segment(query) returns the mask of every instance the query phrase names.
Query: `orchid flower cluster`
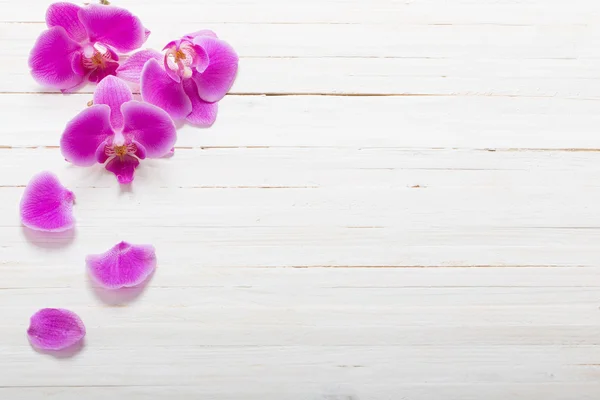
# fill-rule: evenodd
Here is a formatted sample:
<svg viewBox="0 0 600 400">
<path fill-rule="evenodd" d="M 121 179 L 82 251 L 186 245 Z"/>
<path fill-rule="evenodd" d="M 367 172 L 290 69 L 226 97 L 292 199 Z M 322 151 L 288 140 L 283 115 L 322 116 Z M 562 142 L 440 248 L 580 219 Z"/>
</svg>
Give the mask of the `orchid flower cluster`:
<svg viewBox="0 0 600 400">
<path fill-rule="evenodd" d="M 202 30 L 168 42 L 161 52 L 150 49 L 137 51 L 125 58 L 122 54 L 139 49 L 146 41 L 150 34 L 138 18 L 127 10 L 115 6 L 90 4 L 82 7 L 69 3 L 56 3 L 49 6 L 46 15 L 47 28 L 38 38 L 30 54 L 29 64 L 33 78 L 42 85 L 65 92 L 72 92 L 87 82 L 98 83 L 94 96 L 93 105 L 83 111 L 67 124 L 61 139 L 61 150 L 66 160 L 78 166 L 90 166 L 96 163 L 104 164 L 107 170 L 114 173 L 120 183 L 124 184 L 133 181 L 135 169 L 144 158 L 159 158 L 171 154 L 176 138 L 174 121 L 184 121 L 195 126 L 210 127 L 216 120 L 218 103 L 232 87 L 238 70 L 238 56 L 232 47 L 210 30 Z M 129 84 L 140 90 L 142 102 L 135 101 Z"/>
<path fill-rule="evenodd" d="M 67 123 L 60 140 L 60 150 L 67 161 L 78 166 L 90 166 L 99 163 L 115 175 L 120 184 L 133 182 L 135 170 L 143 159 L 165 157 L 173 154 L 177 137 L 176 121 L 207 128 L 216 121 L 219 102 L 233 85 L 238 70 L 238 56 L 232 47 L 210 30 L 200 30 L 167 43 L 161 52 L 150 49 L 140 50 L 151 33 L 134 14 L 125 9 L 109 5 L 106 0 L 101 0 L 99 4 L 78 5 L 63 2 L 50 5 L 46 14 L 47 30 L 41 33 L 31 51 L 28 62 L 33 78 L 41 85 L 69 94 L 89 82 L 97 84 L 91 103 Z M 74 193 L 63 186 L 55 175 L 49 172 L 43 172 L 33 177 L 25 189 L 20 205 L 20 216 L 24 227 L 45 232 L 61 232 L 74 228 L 75 222 L 73 215 Z M 110 290 L 139 285 L 148 279 L 155 269 L 156 259 L 154 246 L 120 242 L 104 253 L 86 257 L 89 276 L 99 285 Z M 86 331 L 81 319 L 73 312 L 63 309 L 45 308 L 33 315 L 27 333 L 32 345 L 43 350 L 59 350 L 80 342 Z M 137 89 L 142 97 L 133 95 Z"/>
</svg>

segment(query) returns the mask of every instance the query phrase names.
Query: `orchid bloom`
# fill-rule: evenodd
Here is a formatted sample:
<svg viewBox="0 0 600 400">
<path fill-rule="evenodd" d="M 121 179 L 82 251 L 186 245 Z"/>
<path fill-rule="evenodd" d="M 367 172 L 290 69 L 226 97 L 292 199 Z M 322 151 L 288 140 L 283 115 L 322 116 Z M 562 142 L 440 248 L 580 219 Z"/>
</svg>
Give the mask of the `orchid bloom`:
<svg viewBox="0 0 600 400">
<path fill-rule="evenodd" d="M 230 45 L 216 36 L 212 31 L 204 30 L 185 36 L 166 45 L 163 54 L 153 50 L 145 50 L 135 53 L 117 69 L 117 77 L 140 84 L 142 97 L 144 101 L 162 108 L 175 120 L 185 119 L 192 124 L 200 126 L 209 126 L 214 123 L 217 113 L 217 102 L 222 99 L 232 86 L 236 76 L 238 67 L 238 56 Z"/>
<path fill-rule="evenodd" d="M 42 85 L 62 90 L 69 90 L 81 84 L 87 75 L 89 82 L 98 82 L 108 75 L 115 75 L 119 59 L 116 52 L 124 53 L 133 51 L 145 43 L 150 31 L 146 30 L 138 18 L 125 9 L 112 6 L 91 4 L 84 7 L 69 3 L 62 2 L 49 5 L 46 15 L 46 23 L 49 29 L 43 32 L 38 38 L 29 56 L 29 65 L 33 78 Z"/>
<path fill-rule="evenodd" d="M 116 175 L 120 184 L 128 183 L 133 180 L 135 168 L 139 165 L 139 159 L 150 158 L 158 158 L 169 154 L 176 140 L 176 129 L 174 123 L 166 112 L 155 106 L 133 100 L 132 92 L 125 82 L 113 76 L 108 76 L 99 83 L 94 93 L 93 105 L 84 110 L 68 123 L 62 135 L 60 145 L 62 153 L 66 160 L 78 166 L 91 166 L 97 162 L 102 164 L 107 161 L 105 168 Z"/>
</svg>

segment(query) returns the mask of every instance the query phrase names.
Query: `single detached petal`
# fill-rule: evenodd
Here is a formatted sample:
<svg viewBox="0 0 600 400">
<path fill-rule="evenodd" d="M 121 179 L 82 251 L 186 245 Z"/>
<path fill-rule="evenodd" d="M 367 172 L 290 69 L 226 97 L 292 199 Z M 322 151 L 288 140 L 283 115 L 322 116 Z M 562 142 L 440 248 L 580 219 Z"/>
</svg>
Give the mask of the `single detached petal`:
<svg viewBox="0 0 600 400">
<path fill-rule="evenodd" d="M 30 318 L 30 323 L 27 334 L 31 344 L 38 349 L 47 350 L 60 350 L 73 345 L 80 341 L 86 335 L 86 329 L 81 319 L 74 312 L 64 309 L 45 308 L 38 311 Z"/>
<path fill-rule="evenodd" d="M 133 83 L 140 84 L 142 70 L 146 62 L 151 59 L 153 59 L 160 61 L 164 58 L 161 53 L 155 50 L 148 49 L 146 50 L 139 51 L 133 54 L 119 66 L 116 72 L 117 77 Z"/>
<path fill-rule="evenodd" d="M 198 36 L 194 38 L 193 42 L 205 49 L 209 58 L 209 66 L 201 73 L 194 73 L 193 78 L 197 84 L 200 97 L 204 100 L 210 102 L 216 102 L 223 98 L 232 86 L 236 76 L 238 67 L 238 56 L 230 45 L 224 41 L 208 36 Z"/>
<path fill-rule="evenodd" d="M 93 104 L 107 104 L 110 108 L 110 119 L 113 129 L 117 130 L 123 128 L 123 116 L 121 112 L 121 105 L 134 99 L 131 91 L 126 82 L 114 76 L 108 76 L 97 85 L 94 93 L 93 100 Z"/>
<path fill-rule="evenodd" d="M 116 289 L 124 287 L 130 287 L 138 285 L 147 279 L 150 274 L 154 271 L 156 264 L 156 258 L 154 246 L 148 245 L 134 245 L 123 241 L 116 245 L 106 252 L 101 254 L 87 256 L 86 261 L 90 274 L 94 280 L 104 287 L 110 289 Z"/>
<path fill-rule="evenodd" d="M 192 110 L 192 105 L 190 100 L 186 94 L 181 83 L 176 82 L 171 79 L 156 59 L 150 59 L 145 65 L 142 72 L 141 81 L 141 93 L 143 100 L 159 107 L 166 111 L 173 119 L 184 119 Z"/>
<path fill-rule="evenodd" d="M 59 232 L 67 230 L 73 227 L 75 221 L 72 211 L 75 195 L 63 186 L 55 175 L 49 172 L 43 172 L 34 176 L 26 187 L 20 203 L 20 214 L 23 225 L 29 228 L 42 231 L 53 232 Z"/>
<path fill-rule="evenodd" d="M 174 145 L 176 141 L 176 128 L 170 116 L 163 110 L 153 105 L 136 101 L 132 101 L 127 103 L 123 104 L 122 109 L 124 120 L 123 134 L 126 136 L 130 135 L 139 143 L 144 147 L 146 156 L 152 158 L 164 157 Z"/>
<path fill-rule="evenodd" d="M 195 83 L 191 78 L 183 82 L 184 89 L 192 103 L 192 111 L 186 118 L 187 121 L 195 125 L 205 127 L 211 126 L 215 122 L 218 109 L 218 102 L 211 103 L 204 101 L 199 97 L 197 87 Z"/>
<path fill-rule="evenodd" d="M 115 175 L 117 179 L 120 184 L 126 184 L 132 182 L 134 178 L 134 174 L 135 168 L 139 165 L 139 161 L 136 157 L 129 155 L 122 156 L 117 156 L 108 161 L 105 167 L 105 169 L 111 172 Z"/>
<path fill-rule="evenodd" d="M 80 113 L 68 123 L 62 135 L 60 143 L 61 151 L 66 160 L 78 166 L 88 166 L 93 165 L 96 161 L 96 151 L 101 143 L 105 142 L 107 138 L 114 134 L 110 121 L 110 107 L 105 104 L 98 104 L 87 108 Z"/>
<path fill-rule="evenodd" d="M 88 33 L 91 42 L 97 42 L 114 47 L 117 51 L 125 53 L 132 51 L 140 47 L 147 40 L 146 30 L 139 19 L 127 10 L 115 6 L 90 4 L 79 11 L 79 19 L 85 27 Z"/>
<path fill-rule="evenodd" d="M 60 2 L 58 3 L 54 3 L 49 6 L 46 13 L 46 23 L 49 28 L 56 26 L 63 27 L 70 38 L 79 43 L 84 42 L 87 38 L 87 33 L 85 28 L 79 19 L 78 14 L 81 7 L 72 3 Z"/>
<path fill-rule="evenodd" d="M 79 44 L 70 39 L 65 30 L 61 26 L 56 26 L 45 31 L 39 36 L 30 53 L 28 62 L 33 78 L 42 85 L 58 89 L 65 89 L 74 87 L 83 81 L 83 75 L 80 74 L 80 70 L 74 70 L 72 65 L 73 53 L 77 52 L 80 48 Z"/>
</svg>

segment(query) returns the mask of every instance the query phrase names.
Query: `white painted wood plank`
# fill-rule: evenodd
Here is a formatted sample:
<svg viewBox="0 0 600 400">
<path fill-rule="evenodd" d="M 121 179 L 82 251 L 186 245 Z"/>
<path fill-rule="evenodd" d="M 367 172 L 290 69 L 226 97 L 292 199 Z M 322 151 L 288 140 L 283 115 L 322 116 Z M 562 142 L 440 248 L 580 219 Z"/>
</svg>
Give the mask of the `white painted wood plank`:
<svg viewBox="0 0 600 400">
<path fill-rule="evenodd" d="M 27 53 L 40 30 L 47 1 L 33 0 L 19 6 L 0 0 L 0 46 L 3 50 L 0 85 L 3 124 L 0 128 L 0 313 L 0 398 L 74 398 L 306 400 L 462 400 L 499 399 L 597 400 L 600 326 L 597 298 L 600 269 L 598 200 L 598 79 L 600 5 L 593 1 L 523 0 L 337 0 L 317 1 L 229 0 L 216 2 L 177 0 L 171 2 L 122 0 L 153 30 L 149 46 L 161 47 L 168 40 L 201 27 L 214 28 L 241 53 L 241 72 L 232 94 L 222 102 L 219 119 L 212 129 L 181 128 L 175 158 L 142 162 L 133 186 L 121 189 L 103 168 L 70 168 L 62 159 L 56 143 L 65 123 L 89 101 L 92 86 L 73 96 L 34 93 L 47 90 L 33 83 L 26 68 Z M 17 203 L 30 176 L 41 169 L 52 169 L 76 194 L 77 231 L 51 237 L 24 230 L 18 222 Z M 156 244 L 160 266 L 144 291 L 129 290 L 111 297 L 87 280 L 84 255 L 105 250 L 119 240 Z M 28 315 L 45 306 L 68 307 L 81 314 L 89 330 L 84 349 L 70 359 L 35 353 L 25 340 Z"/>
<path fill-rule="evenodd" d="M 243 398 L 249 400 L 261 400 L 283 396 L 288 400 L 353 400 L 366 398 L 391 400 L 400 392 L 412 400 L 430 400 L 432 391 L 436 394 L 443 393 L 446 400 L 479 400 L 483 397 L 490 400 L 504 400 L 508 397 L 517 400 L 528 400 L 537 396 L 559 400 L 572 400 L 573 393 L 577 393 L 577 398 L 583 400 L 596 400 L 600 385 L 591 383 L 547 383 L 543 385 L 527 383 L 477 384 L 448 383 L 406 384 L 375 384 L 366 389 L 360 390 L 354 389 L 356 385 L 342 382 L 352 381 L 354 377 L 344 378 L 335 378 L 331 384 L 297 387 L 292 384 L 275 386 L 273 382 L 266 384 L 262 382 L 239 385 L 224 385 L 217 388 L 206 383 L 211 379 L 200 380 L 201 385 L 188 387 L 176 386 L 119 386 L 22 388 L 0 388 L 0 394 L 5 395 L 9 398 L 16 396 L 25 400 L 37 400 L 42 393 L 48 396 L 58 396 L 62 399 L 69 400 L 79 399 L 83 396 L 90 400 L 103 400 L 107 398 L 125 398 L 133 400 L 145 400 L 149 398 L 180 398 L 207 397 L 213 399 Z M 587 372 L 591 374 L 595 373 L 595 367 L 587 367 Z"/>
<path fill-rule="evenodd" d="M 209 129 L 199 129 L 184 125 L 178 132 L 178 147 L 206 147 L 205 155 L 224 147 L 314 147 L 359 148 L 450 149 L 455 148 L 519 152 L 528 149 L 562 149 L 576 151 L 600 149 L 600 137 L 597 133 L 600 122 L 597 102 L 554 98 L 461 97 L 457 96 L 439 97 L 287 96 L 227 96 L 220 104 L 219 115 L 214 126 Z M 21 147 L 56 146 L 67 122 L 81 111 L 91 98 L 91 94 L 75 94 L 67 96 L 12 94 L 0 94 L 0 109 L 4 110 L 5 125 L 0 128 L 0 146 Z M 23 113 L 36 116 L 23 123 Z M 482 155 L 478 160 L 495 158 Z"/>
<path fill-rule="evenodd" d="M 325 2 L 317 0 L 291 0 L 284 3 L 274 0 L 238 0 L 220 1 L 196 0 L 191 8 L 187 0 L 171 0 L 165 8 L 165 3 L 159 0 L 116 0 L 112 4 L 130 9 L 146 23 L 151 23 L 155 26 L 163 25 L 169 21 L 201 23 L 229 22 L 240 23 L 312 23 L 381 24 L 493 24 L 518 25 L 551 24 L 586 24 L 594 22 L 600 12 L 598 3 L 586 0 L 575 0 L 567 3 L 559 0 L 455 0 L 444 2 L 437 0 L 329 0 Z M 0 5 L 0 22 L 22 22 L 43 21 L 45 10 L 50 0 L 30 0 L 16 8 L 9 0 L 1 0 Z M 193 6 L 194 12 L 189 12 Z"/>
<path fill-rule="evenodd" d="M 395 25 L 385 26 L 345 25 L 310 25 L 311 36 L 306 36 L 304 25 L 208 24 L 236 48 L 242 57 L 239 76 L 232 91 L 236 93 L 357 93 L 368 94 L 538 96 L 547 97 L 598 98 L 598 62 L 600 50 L 596 44 L 600 31 L 594 26 L 532 28 L 519 26 L 437 26 Z M 44 24 L 0 24 L 0 46 L 6 50 L 5 78 L 0 84 L 0 92 L 36 92 L 49 90 L 36 84 L 28 74 L 27 55 L 36 37 L 44 28 Z M 165 43 L 198 26 L 185 24 L 152 35 L 147 46 L 161 48 Z"/>
<path fill-rule="evenodd" d="M 132 237 L 141 242 L 163 242 L 167 251 L 185 258 L 191 243 L 203 245 L 202 264 L 213 266 L 319 266 L 536 265 L 595 266 L 600 260 L 596 247 L 600 221 L 593 211 L 599 188 L 594 183 L 599 173 L 596 152 L 506 152 L 434 150 L 303 148 L 227 149 L 178 149 L 175 157 L 167 160 L 144 160 L 131 189 L 122 190 L 114 186 L 114 177 L 99 167 L 86 169 L 68 166 L 56 149 L 4 149 L 3 165 L 16 172 L 4 180 L 3 197 L 11 204 L 17 204 L 25 184 L 41 165 L 58 173 L 65 184 L 74 189 L 78 200 L 77 215 L 80 227 L 96 243 L 108 248 L 116 239 L 112 231 L 116 221 L 128 221 L 118 229 L 118 239 Z M 17 215 L 9 213 L 0 218 L 4 227 L 0 233 L 10 245 L 5 251 L 6 260 L 15 262 L 24 249 Z M 37 163 L 16 169 L 23 159 L 35 159 Z M 142 209 L 162 211 L 150 219 Z M 182 232 L 184 237 L 173 236 L 173 232 Z M 181 171 L 198 171 L 195 175 Z M 77 241 L 79 249 L 86 243 Z"/>
</svg>

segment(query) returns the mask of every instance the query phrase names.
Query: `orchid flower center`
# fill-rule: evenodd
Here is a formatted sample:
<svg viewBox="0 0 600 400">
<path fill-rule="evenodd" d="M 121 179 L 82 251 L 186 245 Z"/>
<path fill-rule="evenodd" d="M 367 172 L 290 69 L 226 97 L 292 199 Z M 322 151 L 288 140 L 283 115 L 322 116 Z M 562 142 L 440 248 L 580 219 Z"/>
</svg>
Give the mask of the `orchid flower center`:
<svg viewBox="0 0 600 400">
<path fill-rule="evenodd" d="M 174 44 L 168 48 L 165 54 L 165 65 L 172 71 L 182 78 L 187 79 L 191 77 L 193 72 L 192 68 L 197 58 L 198 58 L 192 44 L 188 41 L 183 40 L 178 44 Z"/>
<path fill-rule="evenodd" d="M 126 143 L 119 145 L 114 143 L 105 145 L 105 152 L 106 156 L 111 157 L 117 156 L 122 159 L 127 155 L 133 155 L 137 152 L 138 148 L 133 142 L 128 142 L 130 143 Z"/>
<path fill-rule="evenodd" d="M 102 69 L 106 69 L 108 62 L 114 62 L 111 53 L 107 47 L 99 43 L 94 43 L 93 45 L 89 45 L 85 47 L 83 51 L 82 64 L 86 70 L 94 70 L 98 68 Z"/>
</svg>

